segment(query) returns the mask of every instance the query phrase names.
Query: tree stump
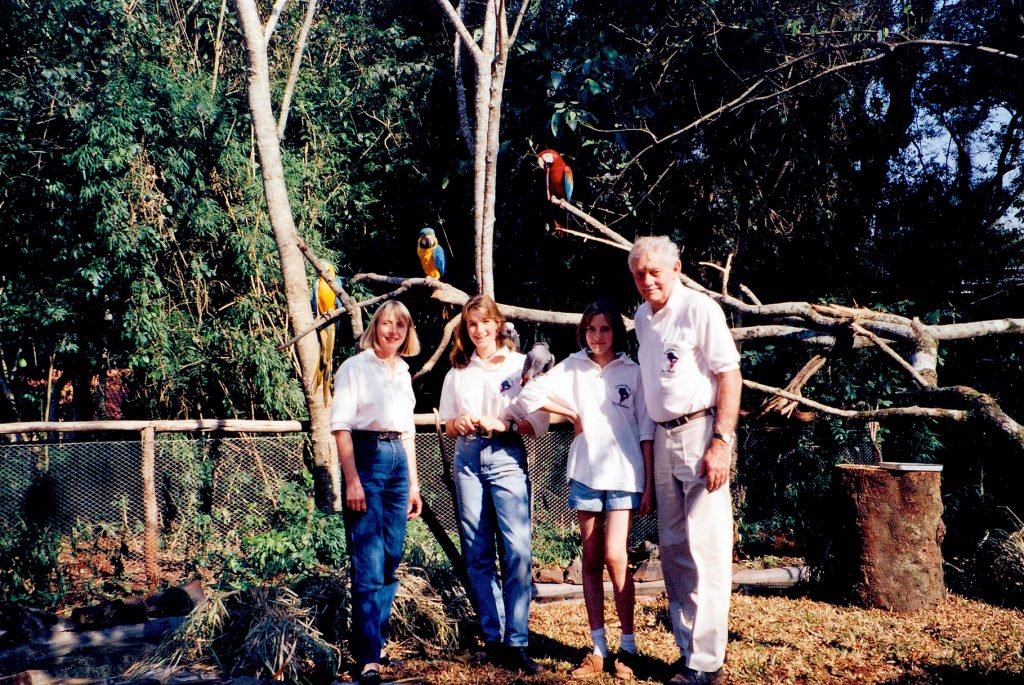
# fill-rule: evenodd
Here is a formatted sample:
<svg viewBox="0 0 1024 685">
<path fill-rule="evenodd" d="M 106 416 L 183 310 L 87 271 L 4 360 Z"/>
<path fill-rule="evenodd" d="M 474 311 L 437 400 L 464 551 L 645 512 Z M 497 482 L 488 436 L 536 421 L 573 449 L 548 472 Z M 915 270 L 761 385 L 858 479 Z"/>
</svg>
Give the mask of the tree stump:
<svg viewBox="0 0 1024 685">
<path fill-rule="evenodd" d="M 865 606 L 900 612 L 914 611 L 932 606 L 945 598 L 941 546 L 945 530 L 941 517 L 943 509 L 940 493 L 940 473 L 935 471 L 893 471 L 874 466 L 837 464 L 837 482 L 846 505 L 839 526 L 840 535 L 845 537 L 837 551 L 840 563 L 848 570 L 853 597 Z"/>
</svg>

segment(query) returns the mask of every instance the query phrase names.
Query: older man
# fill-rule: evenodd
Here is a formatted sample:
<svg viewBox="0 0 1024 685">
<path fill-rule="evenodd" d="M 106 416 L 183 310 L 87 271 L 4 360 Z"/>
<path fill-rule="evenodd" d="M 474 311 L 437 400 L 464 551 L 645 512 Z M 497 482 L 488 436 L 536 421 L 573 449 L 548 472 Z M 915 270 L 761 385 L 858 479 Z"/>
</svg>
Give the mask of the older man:
<svg viewBox="0 0 1024 685">
<path fill-rule="evenodd" d="M 658 424 L 654 442 L 654 479 L 660 536 L 660 549 L 675 640 L 681 652 L 680 669 L 668 682 L 672 685 L 717 683 L 721 680 L 727 640 L 733 533 L 731 501 L 728 481 L 742 382 L 739 367 L 739 356 L 721 308 L 710 297 L 682 286 L 679 280 L 681 269 L 678 248 L 666 236 L 637 239 L 629 255 L 629 266 L 644 302 L 634 314 L 642 378 L 649 415 Z"/>
</svg>

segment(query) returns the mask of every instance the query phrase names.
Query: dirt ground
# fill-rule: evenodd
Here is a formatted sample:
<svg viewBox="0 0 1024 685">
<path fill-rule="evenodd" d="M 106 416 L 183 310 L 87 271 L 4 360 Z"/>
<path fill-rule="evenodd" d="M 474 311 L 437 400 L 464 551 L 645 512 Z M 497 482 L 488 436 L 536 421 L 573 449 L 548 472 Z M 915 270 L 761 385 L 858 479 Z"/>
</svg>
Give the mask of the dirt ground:
<svg viewBox="0 0 1024 685">
<path fill-rule="evenodd" d="M 1024 612 L 999 608 L 952 595 L 934 609 L 903 615 L 831 604 L 803 598 L 734 594 L 730 620 L 730 638 L 725 682 L 733 685 L 882 683 L 892 685 L 931 684 L 1024 684 Z M 533 606 L 531 618 L 531 651 L 549 670 L 548 674 L 527 678 L 492 667 L 469 666 L 466 653 L 450 659 L 413 659 L 384 675 L 390 680 L 437 685 L 491 683 L 502 685 L 525 683 L 545 684 L 571 682 L 568 672 L 582 660 L 590 641 L 582 602 L 572 602 Z M 665 597 L 639 600 L 637 610 L 637 640 L 642 657 L 638 683 L 661 683 L 669 666 L 678 656 L 668 629 Z M 616 646 L 619 628 L 610 601 L 605 605 L 611 647 Z M 596 683 L 619 683 L 607 675 L 587 682 Z"/>
</svg>

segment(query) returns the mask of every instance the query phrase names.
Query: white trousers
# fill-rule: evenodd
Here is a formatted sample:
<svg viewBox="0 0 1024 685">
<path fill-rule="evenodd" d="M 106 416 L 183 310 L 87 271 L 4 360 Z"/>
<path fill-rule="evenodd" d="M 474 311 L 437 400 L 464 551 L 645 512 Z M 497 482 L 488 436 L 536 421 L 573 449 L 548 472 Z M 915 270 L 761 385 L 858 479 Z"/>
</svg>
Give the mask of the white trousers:
<svg viewBox="0 0 1024 685">
<path fill-rule="evenodd" d="M 706 417 L 672 429 L 657 428 L 654 443 L 654 481 L 657 503 L 661 558 L 675 640 L 688 667 L 698 671 L 715 671 L 723 665 L 728 635 L 728 613 L 731 594 L 733 527 L 731 498 L 728 483 L 712 493 L 707 492 L 705 478 L 698 476 L 700 462 L 713 434 L 713 417 Z"/>
</svg>

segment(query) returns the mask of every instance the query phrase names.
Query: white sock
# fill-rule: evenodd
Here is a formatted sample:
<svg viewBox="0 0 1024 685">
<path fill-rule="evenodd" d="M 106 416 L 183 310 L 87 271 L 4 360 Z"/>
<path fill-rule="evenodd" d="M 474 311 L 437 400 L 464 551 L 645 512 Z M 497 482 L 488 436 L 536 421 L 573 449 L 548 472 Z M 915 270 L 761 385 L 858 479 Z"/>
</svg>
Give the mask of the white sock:
<svg viewBox="0 0 1024 685">
<path fill-rule="evenodd" d="M 591 635 L 594 646 L 594 653 L 598 656 L 604 658 L 608 656 L 608 650 L 606 638 L 605 628 L 601 628 L 596 630 L 591 630 Z"/>
<path fill-rule="evenodd" d="M 620 650 L 636 654 L 637 650 L 634 633 L 628 634 L 622 633 L 620 640 Z"/>
<path fill-rule="evenodd" d="M 362 673 L 366 673 L 368 671 L 373 670 L 380 671 L 380 663 L 369 663 L 364 665 L 362 669 Z"/>
</svg>

